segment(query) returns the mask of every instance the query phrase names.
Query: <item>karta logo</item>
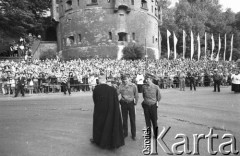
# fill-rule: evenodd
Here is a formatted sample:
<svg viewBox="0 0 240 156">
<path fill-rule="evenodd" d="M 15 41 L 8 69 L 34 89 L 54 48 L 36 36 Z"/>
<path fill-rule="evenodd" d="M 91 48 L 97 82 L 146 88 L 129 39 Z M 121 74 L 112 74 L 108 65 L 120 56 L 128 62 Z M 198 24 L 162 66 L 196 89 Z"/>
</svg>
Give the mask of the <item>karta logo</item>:
<svg viewBox="0 0 240 156">
<path fill-rule="evenodd" d="M 152 137 L 153 132 L 152 134 L 151 128 L 143 129 L 144 135 L 143 133 L 144 143 L 143 149 L 142 151 L 144 155 L 158 155 L 157 151 L 158 147 L 165 153 L 169 155 L 174 155 L 172 154 L 179 155 L 186 154 L 191 155 L 189 154 L 196 155 L 200 155 L 199 150 L 199 140 L 202 139 L 207 139 L 207 150 L 210 155 L 216 155 L 218 152 L 224 155 L 228 155 L 232 154 L 236 155 L 240 152 L 236 149 L 237 147 L 236 143 L 236 139 L 233 134 L 227 133 L 222 135 L 221 139 L 228 140 L 226 141 L 221 143 L 218 147 L 218 151 L 214 150 L 213 147 L 213 140 L 215 139 L 219 139 L 219 138 L 218 134 L 214 134 L 212 127 L 211 129 L 210 127 L 209 132 L 207 135 L 203 134 L 193 134 L 192 137 L 193 142 L 192 146 L 193 150 L 190 150 L 189 145 L 190 145 L 189 138 L 186 134 L 182 134 L 182 133 L 178 134 L 173 138 L 176 139 L 180 139 L 182 140 L 174 143 L 170 146 L 164 141 L 164 138 L 170 130 L 172 128 L 170 127 L 165 128 L 164 126 L 160 134 L 156 137 Z M 184 150 L 179 150 L 179 149 L 182 145 L 183 149 Z M 154 134 L 157 134 L 158 130 L 158 128 L 154 131 L 157 132 Z"/>
</svg>

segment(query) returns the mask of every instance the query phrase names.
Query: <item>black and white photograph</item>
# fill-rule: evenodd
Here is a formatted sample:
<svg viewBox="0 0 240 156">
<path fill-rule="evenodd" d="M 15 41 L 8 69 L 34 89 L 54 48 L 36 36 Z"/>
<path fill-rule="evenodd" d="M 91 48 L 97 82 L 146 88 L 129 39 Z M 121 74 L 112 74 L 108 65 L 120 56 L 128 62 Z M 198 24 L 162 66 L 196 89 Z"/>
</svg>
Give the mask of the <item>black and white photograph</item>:
<svg viewBox="0 0 240 156">
<path fill-rule="evenodd" d="M 240 0 L 234 0 L 0 0 L 0 156 L 141 156 L 148 155 L 171 156 L 179 155 L 188 156 L 194 155 L 207 156 L 240 155 Z"/>
</svg>

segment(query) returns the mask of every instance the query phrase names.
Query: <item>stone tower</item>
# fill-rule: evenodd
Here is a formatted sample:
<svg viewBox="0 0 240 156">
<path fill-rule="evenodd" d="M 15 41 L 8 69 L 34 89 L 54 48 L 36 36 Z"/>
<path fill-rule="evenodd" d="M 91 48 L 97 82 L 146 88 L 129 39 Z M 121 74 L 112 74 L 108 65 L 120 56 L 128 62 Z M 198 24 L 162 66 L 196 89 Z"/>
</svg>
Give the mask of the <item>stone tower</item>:
<svg viewBox="0 0 240 156">
<path fill-rule="evenodd" d="M 157 0 L 52 0 L 52 17 L 57 23 L 57 28 L 58 50 L 62 51 L 62 55 L 65 59 L 74 58 L 100 57 L 121 58 L 121 49 L 129 43 L 127 42 L 137 42 L 147 47 L 147 53 L 149 57 L 154 57 L 158 59 L 159 55 L 159 33 L 158 28 L 159 24 Z"/>
</svg>

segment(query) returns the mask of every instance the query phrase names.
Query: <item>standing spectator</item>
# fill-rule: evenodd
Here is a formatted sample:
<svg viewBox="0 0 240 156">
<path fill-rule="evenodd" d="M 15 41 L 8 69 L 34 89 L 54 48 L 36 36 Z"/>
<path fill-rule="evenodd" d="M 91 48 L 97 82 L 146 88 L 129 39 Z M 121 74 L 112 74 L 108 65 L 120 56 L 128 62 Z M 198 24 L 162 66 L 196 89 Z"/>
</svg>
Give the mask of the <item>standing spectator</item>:
<svg viewBox="0 0 240 156">
<path fill-rule="evenodd" d="M 97 77 L 93 74 L 91 74 L 89 78 L 89 81 L 92 92 L 97 84 Z"/>
<path fill-rule="evenodd" d="M 222 79 L 222 77 L 219 73 L 217 69 L 214 69 L 213 79 L 214 83 L 214 92 L 216 92 L 216 87 L 218 91 L 219 93 L 220 91 L 220 86 Z"/>
<path fill-rule="evenodd" d="M 86 72 L 82 79 L 83 85 L 83 89 L 84 93 L 85 91 L 89 91 L 90 90 L 88 80 L 88 75 Z"/>
<path fill-rule="evenodd" d="M 179 79 L 180 85 L 179 83 L 180 91 L 185 91 L 185 80 L 186 76 L 184 72 L 182 70 L 179 74 Z"/>
<path fill-rule="evenodd" d="M 136 79 L 138 89 L 138 93 L 142 93 L 142 89 L 144 78 L 143 74 L 140 72 L 138 72 Z"/>
<path fill-rule="evenodd" d="M 6 89 L 5 89 L 7 85 L 7 73 L 4 71 L 3 71 L 1 76 L 2 84 L 2 91 L 3 95 L 6 95 L 7 93 Z"/>
<path fill-rule="evenodd" d="M 190 89 L 191 91 L 193 86 L 194 90 L 195 92 L 196 90 L 196 84 L 195 77 L 196 77 L 195 73 L 192 72 L 194 71 L 190 71 L 188 74 L 188 76 L 190 87 Z"/>
<path fill-rule="evenodd" d="M 11 86 L 10 90 L 11 90 L 13 95 L 15 95 L 15 86 L 16 86 L 15 82 L 15 78 L 13 77 L 11 77 L 10 80 L 10 88 Z"/>
<path fill-rule="evenodd" d="M 66 96 L 66 92 L 67 90 L 70 96 L 71 92 L 69 85 L 69 80 L 68 76 L 64 73 L 62 73 L 61 82 L 63 83 L 61 83 L 63 90 L 63 91 Z"/>
<path fill-rule="evenodd" d="M 15 55 L 20 57 L 21 54 L 19 50 L 18 49 L 18 44 L 14 44 L 13 48 L 14 54 Z"/>
<path fill-rule="evenodd" d="M 133 83 L 130 82 L 130 75 L 128 74 L 124 74 L 126 75 L 122 75 L 121 80 L 122 78 L 122 84 L 119 86 L 118 93 L 121 94 L 121 98 L 120 103 L 122 112 L 123 124 L 123 129 L 124 137 L 127 137 L 128 135 L 128 114 L 129 114 L 131 126 L 131 132 L 133 141 L 134 140 L 136 140 L 136 126 L 135 119 L 136 121 L 135 112 L 135 105 L 137 104 L 138 100 L 138 91 L 137 86 Z"/>
<path fill-rule="evenodd" d="M 157 138 L 158 134 L 158 126 L 157 119 L 158 121 L 157 113 L 158 103 L 160 102 L 161 98 L 160 90 L 159 87 L 151 82 L 156 78 L 152 75 L 147 73 L 145 78 L 146 80 L 146 85 L 143 86 L 143 96 L 144 102 L 143 100 L 142 105 L 144 112 L 145 120 L 147 129 L 152 127 L 151 124 L 153 125 L 153 129 L 155 138 Z"/>
<path fill-rule="evenodd" d="M 28 84 L 29 94 L 33 94 L 34 87 L 33 78 L 32 74 L 29 74 L 28 79 L 27 78 Z"/>
<path fill-rule="evenodd" d="M 13 57 L 14 55 L 14 46 L 12 44 L 10 47 L 10 54 L 9 52 L 10 57 Z"/>
<path fill-rule="evenodd" d="M 2 68 L 0 66 L 0 86 L 2 90 Z"/>
<path fill-rule="evenodd" d="M 68 79 L 69 77 L 69 81 L 70 89 L 72 92 L 74 88 L 74 79 L 73 72 L 71 70 L 69 73 Z"/>
<path fill-rule="evenodd" d="M 23 73 L 20 73 L 20 75 L 17 80 L 17 87 L 16 92 L 14 97 L 17 97 L 19 92 L 19 90 L 24 98 L 25 95 L 24 90 L 26 78 L 24 77 Z"/>
</svg>

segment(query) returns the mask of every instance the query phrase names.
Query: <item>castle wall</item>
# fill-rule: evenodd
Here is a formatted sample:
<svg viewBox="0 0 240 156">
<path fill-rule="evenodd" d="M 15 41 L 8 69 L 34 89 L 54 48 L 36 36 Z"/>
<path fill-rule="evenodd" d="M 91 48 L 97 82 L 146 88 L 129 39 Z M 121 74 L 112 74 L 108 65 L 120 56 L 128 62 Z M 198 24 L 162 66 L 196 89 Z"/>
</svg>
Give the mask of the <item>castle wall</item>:
<svg viewBox="0 0 240 156">
<path fill-rule="evenodd" d="M 99 54 L 98 57 L 104 57 L 108 56 L 112 58 L 117 58 L 118 54 L 119 45 L 127 45 L 128 42 L 136 42 L 145 45 L 146 40 L 146 46 L 151 49 L 158 49 L 158 22 L 156 6 L 156 0 L 146 0 L 148 5 L 142 7 L 141 0 L 134 0 L 134 5 L 132 5 L 132 0 L 98 0 L 98 3 L 88 3 L 92 0 L 69 0 L 73 3 L 70 8 L 67 4 L 68 0 L 59 0 L 58 5 L 56 0 L 52 0 L 56 3 L 52 3 L 54 8 L 58 7 L 58 11 L 54 11 L 53 18 L 59 22 L 57 27 L 58 45 L 58 50 L 62 50 L 62 54 L 64 58 L 75 57 L 85 57 Z M 103 56 L 105 52 L 106 56 Z"/>
<path fill-rule="evenodd" d="M 41 55 L 45 55 L 43 54 L 49 52 L 56 53 L 57 51 L 57 43 L 52 41 L 41 41 L 35 52 L 33 56 L 33 59 L 40 59 Z"/>
</svg>

